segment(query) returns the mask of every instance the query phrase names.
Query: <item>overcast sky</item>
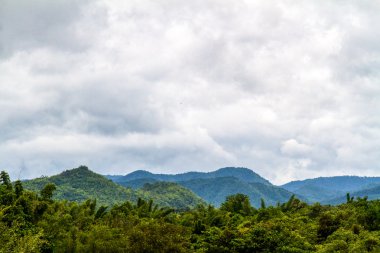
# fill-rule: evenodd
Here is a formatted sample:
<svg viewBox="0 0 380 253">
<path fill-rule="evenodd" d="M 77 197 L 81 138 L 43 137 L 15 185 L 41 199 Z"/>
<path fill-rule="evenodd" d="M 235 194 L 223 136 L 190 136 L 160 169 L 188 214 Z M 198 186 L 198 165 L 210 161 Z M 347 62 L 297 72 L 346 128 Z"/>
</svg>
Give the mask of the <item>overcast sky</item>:
<svg viewBox="0 0 380 253">
<path fill-rule="evenodd" d="M 280 1 L 194 0 L 190 1 L 158 0 L 97 1 L 87 0 L 0 0 L 0 169 L 6 169 L 13 179 L 50 175 L 84 164 L 94 171 L 105 174 L 124 174 L 139 169 L 167 173 L 177 173 L 191 170 L 208 171 L 227 166 L 242 166 L 250 168 L 277 184 L 292 180 L 312 177 L 349 174 L 354 175 L 380 176 L 380 28 L 380 2 L 371 0 L 299 1 Z"/>
</svg>

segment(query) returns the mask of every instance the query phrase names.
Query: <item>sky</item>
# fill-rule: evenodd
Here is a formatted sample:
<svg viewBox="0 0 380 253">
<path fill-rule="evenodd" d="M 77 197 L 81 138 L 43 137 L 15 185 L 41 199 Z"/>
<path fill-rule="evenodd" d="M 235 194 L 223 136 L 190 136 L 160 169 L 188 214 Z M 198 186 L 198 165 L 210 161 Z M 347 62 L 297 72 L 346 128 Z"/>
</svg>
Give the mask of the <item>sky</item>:
<svg viewBox="0 0 380 253">
<path fill-rule="evenodd" d="M 151 0 L 103 0 L 0 0 L 0 169 L 8 171 L 12 179 L 52 175 L 83 164 L 101 174 L 125 174 L 138 169 L 164 173 L 178 173 L 188 171 L 209 171 L 228 166 L 248 167 L 276 184 L 312 177 L 342 175 L 380 176 L 380 30 L 377 26 L 380 22 L 380 2 L 371 0 L 294 1 L 256 0 L 247 1 L 225 0 Z"/>
</svg>

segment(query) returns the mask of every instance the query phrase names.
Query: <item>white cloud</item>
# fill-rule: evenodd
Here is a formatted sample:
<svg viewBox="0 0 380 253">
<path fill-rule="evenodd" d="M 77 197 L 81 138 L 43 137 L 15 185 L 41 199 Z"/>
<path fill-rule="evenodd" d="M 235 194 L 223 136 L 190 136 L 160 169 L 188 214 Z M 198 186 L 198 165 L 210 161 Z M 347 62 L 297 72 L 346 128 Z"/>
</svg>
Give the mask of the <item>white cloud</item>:
<svg viewBox="0 0 380 253">
<path fill-rule="evenodd" d="M 281 148 L 281 152 L 286 155 L 290 156 L 299 157 L 304 157 L 308 155 L 311 152 L 312 148 L 308 145 L 300 143 L 296 140 L 294 139 L 290 139 L 283 142 Z"/>
</svg>

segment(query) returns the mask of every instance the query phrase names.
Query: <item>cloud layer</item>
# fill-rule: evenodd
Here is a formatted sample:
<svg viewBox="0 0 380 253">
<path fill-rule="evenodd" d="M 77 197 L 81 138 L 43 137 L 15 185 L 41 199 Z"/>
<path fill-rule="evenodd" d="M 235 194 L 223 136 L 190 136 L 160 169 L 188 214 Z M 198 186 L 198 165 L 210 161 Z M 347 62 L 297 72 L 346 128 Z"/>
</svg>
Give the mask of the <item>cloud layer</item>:
<svg viewBox="0 0 380 253">
<path fill-rule="evenodd" d="M 1 0 L 0 13 L 0 167 L 9 171 L 12 177 L 25 178 L 52 174 L 84 163 L 99 173 L 126 173 L 136 169 L 173 173 L 191 170 L 208 171 L 224 166 L 243 166 L 251 168 L 276 183 L 316 176 L 348 174 L 367 175 L 379 175 L 380 171 L 380 88 L 380 30 L 375 27 L 380 21 L 380 4 L 376 1 L 234 1 L 230 0 L 216 1 L 87 1 Z"/>
</svg>

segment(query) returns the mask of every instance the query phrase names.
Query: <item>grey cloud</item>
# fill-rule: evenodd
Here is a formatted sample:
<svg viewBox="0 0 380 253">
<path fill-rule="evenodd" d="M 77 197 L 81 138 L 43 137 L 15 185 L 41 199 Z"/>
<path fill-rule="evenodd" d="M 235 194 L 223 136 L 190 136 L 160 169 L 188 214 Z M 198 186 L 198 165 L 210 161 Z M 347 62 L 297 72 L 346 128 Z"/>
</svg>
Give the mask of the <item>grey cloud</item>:
<svg viewBox="0 0 380 253">
<path fill-rule="evenodd" d="M 0 55 L 5 56 L 9 56 L 19 51 L 48 47 L 65 51 L 70 51 L 79 52 L 87 48 L 92 42 L 83 37 L 82 30 L 90 28 L 80 22 L 85 18 L 84 11 L 96 7 L 89 4 L 94 1 L 87 0 L 83 1 L 64 1 L 60 0 L 56 1 L 36 0 L 32 1 L 22 0 L 11 1 L 3 0 L 1 4 L 0 14 Z M 99 20 L 100 14 L 97 15 L 95 10 L 92 21 L 101 28 L 102 20 Z"/>
<path fill-rule="evenodd" d="M 146 169 L 158 172 L 177 172 L 191 170 L 210 170 L 223 166 L 231 165 L 251 167 L 261 174 L 278 183 L 313 176 L 344 174 L 379 175 L 379 133 L 380 123 L 377 116 L 380 106 L 378 82 L 380 52 L 378 32 L 373 25 L 378 23 L 379 4 L 372 1 L 333 1 L 321 3 L 310 1 L 253 1 L 249 2 L 225 1 L 191 1 L 183 2 L 161 1 L 4 1 L 1 15 L 0 102 L 0 166 L 9 169 L 14 177 L 22 166 L 25 178 L 53 173 L 85 163 L 100 173 L 123 173 L 136 169 Z"/>
</svg>

